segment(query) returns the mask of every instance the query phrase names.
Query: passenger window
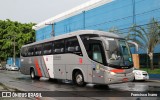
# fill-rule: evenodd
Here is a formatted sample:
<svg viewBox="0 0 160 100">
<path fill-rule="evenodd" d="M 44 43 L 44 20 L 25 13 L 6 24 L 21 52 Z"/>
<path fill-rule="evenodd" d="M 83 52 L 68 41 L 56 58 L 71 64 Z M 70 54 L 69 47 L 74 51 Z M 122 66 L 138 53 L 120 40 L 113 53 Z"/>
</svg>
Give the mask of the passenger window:
<svg viewBox="0 0 160 100">
<path fill-rule="evenodd" d="M 54 47 L 53 52 L 56 54 L 64 53 L 64 46 L 65 48 L 64 44 L 64 40 L 59 40 L 54 42 Z"/>
<path fill-rule="evenodd" d="M 27 47 L 23 47 L 21 50 L 21 56 L 26 57 L 27 55 L 27 51 L 28 53 Z"/>
<path fill-rule="evenodd" d="M 65 52 L 68 53 L 72 53 L 82 55 L 82 54 L 79 43 L 77 37 L 74 37 L 66 39 L 65 44 L 66 45 Z"/>
<path fill-rule="evenodd" d="M 28 48 L 28 52 L 27 56 L 33 56 L 34 54 L 34 48 L 35 47 L 31 46 Z"/>
<path fill-rule="evenodd" d="M 35 49 L 35 56 L 40 56 L 42 53 L 42 44 L 40 44 L 36 46 Z"/>
<path fill-rule="evenodd" d="M 43 54 L 46 55 L 53 53 L 52 52 L 52 42 L 50 42 L 42 44 L 44 45 L 43 48 Z"/>
<path fill-rule="evenodd" d="M 26 47 L 24 50 L 24 56 L 27 57 L 28 55 L 27 56 L 28 52 L 28 48 Z"/>
</svg>

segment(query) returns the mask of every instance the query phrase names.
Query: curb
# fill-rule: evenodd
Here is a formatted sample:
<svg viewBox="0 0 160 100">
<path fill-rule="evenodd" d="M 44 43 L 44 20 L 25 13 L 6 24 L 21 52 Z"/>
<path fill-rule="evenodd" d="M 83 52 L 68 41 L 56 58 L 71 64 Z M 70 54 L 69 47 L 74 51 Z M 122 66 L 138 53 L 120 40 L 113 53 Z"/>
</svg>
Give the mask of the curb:
<svg viewBox="0 0 160 100">
<path fill-rule="evenodd" d="M 154 79 L 152 80 L 147 80 L 145 81 L 152 82 L 160 82 L 160 80 L 156 80 Z"/>
</svg>

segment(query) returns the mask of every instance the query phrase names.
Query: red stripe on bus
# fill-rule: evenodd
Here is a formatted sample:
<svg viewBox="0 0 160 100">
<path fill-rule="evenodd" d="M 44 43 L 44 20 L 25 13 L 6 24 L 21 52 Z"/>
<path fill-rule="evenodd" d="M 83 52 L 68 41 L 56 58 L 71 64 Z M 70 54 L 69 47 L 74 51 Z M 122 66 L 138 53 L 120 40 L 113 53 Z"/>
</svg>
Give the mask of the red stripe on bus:
<svg viewBox="0 0 160 100">
<path fill-rule="evenodd" d="M 114 69 L 109 71 L 112 71 L 110 72 L 118 73 L 122 73 L 126 70 L 122 69 Z"/>
<path fill-rule="evenodd" d="M 34 61 L 38 75 L 39 76 L 41 77 L 42 76 L 42 72 L 41 72 L 37 58 L 35 58 Z"/>
</svg>

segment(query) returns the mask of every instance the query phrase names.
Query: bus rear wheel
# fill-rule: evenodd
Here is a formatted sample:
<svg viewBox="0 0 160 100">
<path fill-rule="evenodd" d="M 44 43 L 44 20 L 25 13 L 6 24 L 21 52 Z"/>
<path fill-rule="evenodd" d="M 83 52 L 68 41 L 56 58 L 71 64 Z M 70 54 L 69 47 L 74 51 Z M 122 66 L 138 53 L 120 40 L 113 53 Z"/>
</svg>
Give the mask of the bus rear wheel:
<svg viewBox="0 0 160 100">
<path fill-rule="evenodd" d="M 82 73 L 79 71 L 78 70 L 75 74 L 74 81 L 76 85 L 81 87 L 86 85 L 85 81 L 84 83 L 84 78 Z"/>
<path fill-rule="evenodd" d="M 36 79 L 40 79 L 40 77 L 36 76 L 35 73 L 34 69 L 31 69 L 30 74 L 31 79 L 35 80 Z"/>
</svg>

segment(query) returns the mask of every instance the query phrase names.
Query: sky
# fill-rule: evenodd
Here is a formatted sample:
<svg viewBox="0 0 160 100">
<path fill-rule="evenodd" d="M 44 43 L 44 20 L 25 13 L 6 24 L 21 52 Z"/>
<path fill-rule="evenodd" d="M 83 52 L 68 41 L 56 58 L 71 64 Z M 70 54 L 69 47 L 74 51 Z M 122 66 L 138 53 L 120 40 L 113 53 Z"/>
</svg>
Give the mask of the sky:
<svg viewBox="0 0 160 100">
<path fill-rule="evenodd" d="M 88 1 L 90 0 L 0 0 L 0 20 L 2 20 L 9 19 L 13 21 L 17 21 L 23 23 L 31 23 L 29 22 L 35 23 L 39 23 L 57 15 L 65 11 L 70 10 L 70 9 L 75 7 Z"/>
</svg>

